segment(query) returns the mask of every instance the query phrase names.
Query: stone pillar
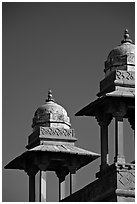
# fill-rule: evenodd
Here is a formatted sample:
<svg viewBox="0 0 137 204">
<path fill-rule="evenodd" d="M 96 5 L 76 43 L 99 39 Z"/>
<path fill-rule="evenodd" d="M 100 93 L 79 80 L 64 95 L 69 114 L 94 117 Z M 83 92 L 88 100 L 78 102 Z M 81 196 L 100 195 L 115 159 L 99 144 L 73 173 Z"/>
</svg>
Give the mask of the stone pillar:
<svg viewBox="0 0 137 204">
<path fill-rule="evenodd" d="M 59 177 L 59 201 L 60 201 L 65 198 L 65 178 L 63 178 Z"/>
<path fill-rule="evenodd" d="M 123 115 L 124 117 L 123 113 L 119 112 L 118 112 L 114 114 L 115 120 L 115 153 L 114 162 L 123 163 L 125 162 L 124 151 L 124 145 L 123 130 Z"/>
<path fill-rule="evenodd" d="M 63 168 L 61 171 L 61 169 L 57 171 L 56 172 L 57 176 L 59 179 L 59 201 L 60 201 L 65 198 L 65 177 L 66 175 L 64 171 L 63 172 Z"/>
<path fill-rule="evenodd" d="M 127 107 L 125 103 L 121 101 L 117 101 L 117 103 L 115 103 L 115 110 L 113 114 L 113 115 L 115 118 L 115 153 L 114 162 L 121 163 L 125 163 L 124 148 L 124 144 L 123 127 L 123 119 L 127 112 Z"/>
<path fill-rule="evenodd" d="M 46 171 L 41 171 L 40 169 L 40 178 L 39 193 L 39 202 L 46 202 Z"/>
<path fill-rule="evenodd" d="M 112 118 L 113 117 L 109 114 L 98 113 L 96 116 L 96 118 L 100 126 L 100 132 L 101 148 L 101 164 L 100 169 L 103 170 L 109 165 L 109 161 L 108 148 L 108 126 L 110 123 Z"/>
<path fill-rule="evenodd" d="M 70 195 L 76 191 L 76 171 L 71 171 L 70 174 Z"/>
<path fill-rule="evenodd" d="M 45 163 L 44 163 L 41 161 L 39 165 L 38 166 L 40 171 L 39 186 L 39 202 L 45 202 L 47 201 L 46 192 L 46 187 L 47 189 L 46 184 L 46 172 L 50 162 L 49 158 L 44 156 L 43 159 L 45 161 L 47 162 Z M 43 158 L 39 158 L 39 161 L 42 160 L 42 159 Z"/>
<path fill-rule="evenodd" d="M 29 202 L 35 202 L 35 176 L 37 172 L 35 169 L 36 168 L 29 170 L 28 169 L 27 173 L 29 177 Z"/>
</svg>

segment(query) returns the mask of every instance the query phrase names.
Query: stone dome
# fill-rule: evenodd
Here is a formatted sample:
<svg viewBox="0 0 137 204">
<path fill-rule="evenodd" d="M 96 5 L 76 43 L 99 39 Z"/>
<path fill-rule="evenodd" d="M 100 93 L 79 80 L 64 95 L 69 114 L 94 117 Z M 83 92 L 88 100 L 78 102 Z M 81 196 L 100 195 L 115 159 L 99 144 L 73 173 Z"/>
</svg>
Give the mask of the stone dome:
<svg viewBox="0 0 137 204">
<path fill-rule="evenodd" d="M 129 42 L 126 42 L 116 47 L 112 50 L 108 56 L 107 60 L 110 60 L 111 58 L 111 60 L 116 57 L 119 56 L 121 56 L 130 54 L 134 54 L 135 56 L 135 45 Z"/>
<path fill-rule="evenodd" d="M 135 45 L 131 42 L 133 41 L 129 38 L 129 34 L 127 28 L 125 31 L 124 38 L 121 42 L 121 44 L 113 49 L 109 54 L 105 63 L 105 70 L 104 70 L 106 74 L 107 74 L 114 70 L 118 68 L 119 69 L 125 70 L 129 71 L 133 71 L 135 67 Z M 128 69 L 129 67 L 129 70 Z"/>
<path fill-rule="evenodd" d="M 71 127 L 70 120 L 70 118 L 69 118 L 66 110 L 60 105 L 54 102 L 54 99 L 53 99 L 51 90 L 49 90 L 48 95 L 48 99 L 46 99 L 45 104 L 39 107 L 36 111 L 34 115 L 32 127 L 35 131 L 39 126 L 50 127 L 52 127 L 67 128 L 67 129 Z"/>
</svg>

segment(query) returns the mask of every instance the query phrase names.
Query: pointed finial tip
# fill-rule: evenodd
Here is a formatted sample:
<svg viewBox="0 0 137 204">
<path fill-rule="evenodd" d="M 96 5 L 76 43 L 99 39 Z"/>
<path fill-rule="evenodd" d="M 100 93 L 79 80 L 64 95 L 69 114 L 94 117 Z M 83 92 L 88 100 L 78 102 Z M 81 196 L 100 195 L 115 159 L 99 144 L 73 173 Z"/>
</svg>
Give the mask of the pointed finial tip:
<svg viewBox="0 0 137 204">
<path fill-rule="evenodd" d="M 49 88 L 48 95 L 48 99 L 47 97 L 46 102 L 53 101 L 54 101 L 52 94 L 51 88 L 50 90 Z"/>
<path fill-rule="evenodd" d="M 132 41 L 129 37 L 129 34 L 128 29 L 125 29 L 124 36 L 124 38 L 121 42 L 122 44 L 128 42 L 132 43 Z"/>
</svg>

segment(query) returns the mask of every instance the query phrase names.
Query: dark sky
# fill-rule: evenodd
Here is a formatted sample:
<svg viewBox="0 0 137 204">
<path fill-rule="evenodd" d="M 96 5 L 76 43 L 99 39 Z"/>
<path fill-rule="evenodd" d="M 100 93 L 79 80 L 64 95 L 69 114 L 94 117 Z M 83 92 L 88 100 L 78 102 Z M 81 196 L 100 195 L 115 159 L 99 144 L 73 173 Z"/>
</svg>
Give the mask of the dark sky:
<svg viewBox="0 0 137 204">
<path fill-rule="evenodd" d="M 99 90 L 99 83 L 104 77 L 104 63 L 110 51 L 121 42 L 125 28 L 129 29 L 131 39 L 134 41 L 135 16 L 134 7 L 134 3 L 64 3 L 48 3 L 3 3 L 2 20 L 2 40 L 3 44 L 2 49 L 3 81 L 3 167 L 14 158 L 25 151 L 28 136 L 32 131 L 31 127 L 33 114 L 39 106 L 43 104 L 47 96 L 48 89 L 51 88 L 55 101 L 66 108 L 71 119 L 72 128 L 74 128 L 78 141 L 75 145 L 100 154 L 99 128 L 95 118 L 81 117 L 75 117 L 74 114 L 83 107 L 92 101 L 96 99 L 96 95 Z M 17 170 L 3 170 L 3 201 L 28 201 L 28 178 L 25 172 Z M 77 189 L 79 189 L 95 179 L 95 173 L 99 170 L 100 158 L 77 172 Z M 47 183 L 48 187 L 47 193 L 48 201 L 58 201 L 58 181 L 54 173 L 48 173 Z M 125 135 L 125 153 L 127 161 L 133 160 L 133 138 L 132 131 L 129 124 L 125 121 L 124 131 Z M 111 123 L 109 133 L 110 164 L 113 160 L 114 148 L 114 127 Z"/>
</svg>

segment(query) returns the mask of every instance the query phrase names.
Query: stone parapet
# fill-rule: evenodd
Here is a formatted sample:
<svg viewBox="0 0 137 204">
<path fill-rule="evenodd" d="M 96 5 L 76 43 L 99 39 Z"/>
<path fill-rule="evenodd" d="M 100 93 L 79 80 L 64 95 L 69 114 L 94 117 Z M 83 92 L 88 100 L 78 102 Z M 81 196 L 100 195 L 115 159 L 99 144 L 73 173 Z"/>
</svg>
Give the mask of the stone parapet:
<svg viewBox="0 0 137 204">
<path fill-rule="evenodd" d="M 124 163 L 126 164 L 112 164 L 112 165 L 108 167 L 107 171 L 104 172 L 98 179 L 81 189 L 70 196 L 62 200 L 62 202 L 103 202 L 130 201 L 135 201 L 135 168 L 134 164 L 128 164 Z"/>
</svg>

